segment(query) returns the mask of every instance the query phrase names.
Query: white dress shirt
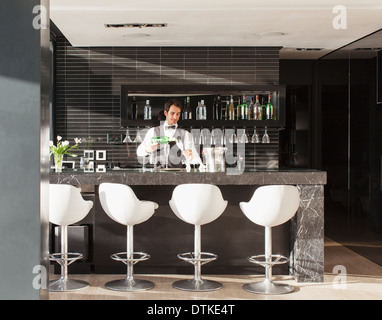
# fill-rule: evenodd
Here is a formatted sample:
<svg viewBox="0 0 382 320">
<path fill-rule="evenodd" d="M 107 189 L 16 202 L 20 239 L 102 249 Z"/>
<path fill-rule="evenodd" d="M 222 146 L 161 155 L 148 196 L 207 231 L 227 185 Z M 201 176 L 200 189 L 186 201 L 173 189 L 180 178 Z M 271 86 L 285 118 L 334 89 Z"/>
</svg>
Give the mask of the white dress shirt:
<svg viewBox="0 0 382 320">
<path fill-rule="evenodd" d="M 184 142 L 184 150 L 191 149 L 193 157 L 191 161 L 192 164 L 201 164 L 202 162 L 196 149 L 194 144 L 193 137 L 187 130 L 181 129 L 185 131 Z M 142 143 L 138 146 L 137 151 L 137 156 L 144 157 L 150 154 L 146 151 L 147 147 L 151 145 L 151 140 L 154 135 L 154 126 L 148 130 Z M 166 136 L 170 138 L 174 137 L 175 132 L 178 127 L 178 124 L 175 124 L 175 128 L 170 128 L 166 121 L 163 121 L 160 128 L 161 132 L 160 136 Z"/>
</svg>

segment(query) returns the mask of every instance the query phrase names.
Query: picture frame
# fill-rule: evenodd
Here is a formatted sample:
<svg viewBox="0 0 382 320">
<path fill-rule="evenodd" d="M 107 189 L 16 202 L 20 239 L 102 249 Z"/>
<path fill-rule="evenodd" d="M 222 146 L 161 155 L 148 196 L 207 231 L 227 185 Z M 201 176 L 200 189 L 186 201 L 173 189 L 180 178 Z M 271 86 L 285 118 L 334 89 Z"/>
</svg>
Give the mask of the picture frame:
<svg viewBox="0 0 382 320">
<path fill-rule="evenodd" d="M 106 160 L 106 150 L 97 150 L 96 153 L 96 160 Z"/>
<path fill-rule="evenodd" d="M 94 160 L 94 150 L 84 150 L 84 158 L 87 158 L 89 160 Z"/>
</svg>

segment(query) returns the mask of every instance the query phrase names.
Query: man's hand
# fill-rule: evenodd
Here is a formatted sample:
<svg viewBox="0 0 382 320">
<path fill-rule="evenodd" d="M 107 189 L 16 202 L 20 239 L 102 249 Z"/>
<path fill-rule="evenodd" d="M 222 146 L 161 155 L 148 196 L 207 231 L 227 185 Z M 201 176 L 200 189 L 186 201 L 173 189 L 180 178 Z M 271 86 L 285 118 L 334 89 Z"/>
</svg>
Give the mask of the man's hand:
<svg viewBox="0 0 382 320">
<path fill-rule="evenodd" d="M 146 151 L 147 153 L 151 153 L 155 151 L 159 145 L 158 143 L 154 143 L 156 144 L 151 144 L 148 146 L 146 146 Z"/>
<path fill-rule="evenodd" d="M 190 149 L 188 149 L 183 152 L 183 153 L 185 157 L 189 160 L 192 160 L 193 156 L 192 150 Z"/>
</svg>

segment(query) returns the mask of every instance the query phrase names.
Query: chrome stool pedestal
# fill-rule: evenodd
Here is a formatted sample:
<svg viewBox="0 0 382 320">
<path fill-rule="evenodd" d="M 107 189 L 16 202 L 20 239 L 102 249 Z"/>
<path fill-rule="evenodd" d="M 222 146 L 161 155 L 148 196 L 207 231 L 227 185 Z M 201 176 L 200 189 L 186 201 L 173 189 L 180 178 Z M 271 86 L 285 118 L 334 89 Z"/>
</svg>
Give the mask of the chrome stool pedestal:
<svg viewBox="0 0 382 320">
<path fill-rule="evenodd" d="M 73 280 L 68 278 L 68 266 L 74 262 L 78 260 L 83 258 L 83 254 L 79 253 L 67 253 L 67 226 L 61 226 L 61 249 L 62 253 L 58 253 L 50 254 L 49 260 L 57 262 L 61 267 L 61 277 L 57 280 L 53 280 L 49 282 L 49 291 L 53 292 L 57 292 L 70 291 L 82 289 L 88 287 L 89 283 L 79 280 Z"/>
<path fill-rule="evenodd" d="M 194 278 L 192 279 L 180 280 L 173 283 L 173 287 L 180 290 L 189 291 L 212 291 L 220 289 L 222 286 L 222 284 L 218 282 L 210 280 L 203 280 L 201 277 L 201 266 L 207 263 L 217 259 L 217 255 L 215 254 L 205 252 L 201 252 L 201 225 L 195 225 L 194 238 L 194 252 L 190 252 L 177 255 L 179 259 L 183 260 L 190 263 L 194 265 Z"/>
<path fill-rule="evenodd" d="M 243 285 L 243 289 L 250 292 L 254 293 L 265 294 L 281 294 L 290 293 L 294 291 L 294 287 L 286 284 L 280 284 L 272 282 L 272 266 L 287 263 L 289 259 L 281 255 L 276 255 L 272 254 L 272 233 L 270 227 L 265 227 L 265 255 L 258 255 L 249 257 L 248 260 L 252 263 L 254 263 L 265 267 L 265 280 L 261 282 L 256 282 L 248 283 Z"/>
<path fill-rule="evenodd" d="M 133 267 L 136 263 L 150 259 L 150 255 L 142 252 L 133 252 L 133 225 L 127 225 L 127 252 L 116 253 L 110 256 L 113 260 L 122 262 L 127 265 L 127 274 L 125 279 L 115 280 L 109 282 L 104 285 L 108 289 L 116 291 L 124 291 L 128 292 L 135 291 L 141 291 L 148 290 L 154 288 L 155 284 L 150 281 L 138 279 L 134 279 L 133 272 Z"/>
</svg>

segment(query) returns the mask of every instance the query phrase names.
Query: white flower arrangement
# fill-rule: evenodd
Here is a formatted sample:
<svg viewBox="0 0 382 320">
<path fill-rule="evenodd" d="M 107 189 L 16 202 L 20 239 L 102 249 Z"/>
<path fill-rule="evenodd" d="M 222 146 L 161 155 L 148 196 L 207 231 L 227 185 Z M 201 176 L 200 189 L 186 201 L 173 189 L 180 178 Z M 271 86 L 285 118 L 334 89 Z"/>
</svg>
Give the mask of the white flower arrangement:
<svg viewBox="0 0 382 320">
<path fill-rule="evenodd" d="M 50 151 L 49 158 L 52 154 L 55 156 L 62 156 L 66 154 L 73 157 L 77 157 L 78 156 L 74 154 L 70 151 L 73 149 L 77 149 L 79 144 L 81 143 L 81 139 L 75 138 L 74 139 L 75 143 L 76 144 L 71 147 L 69 145 L 69 141 L 65 140 L 66 141 L 62 141 L 62 137 L 58 135 L 57 138 L 57 145 L 55 146 L 52 141 L 50 141 L 49 146 Z"/>
</svg>

